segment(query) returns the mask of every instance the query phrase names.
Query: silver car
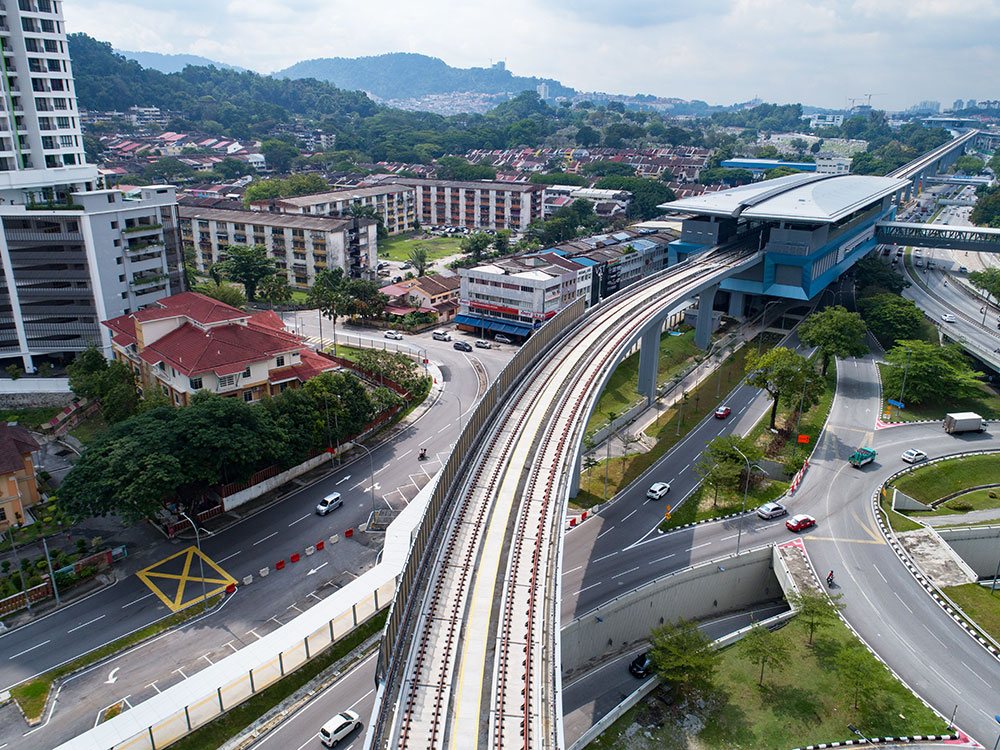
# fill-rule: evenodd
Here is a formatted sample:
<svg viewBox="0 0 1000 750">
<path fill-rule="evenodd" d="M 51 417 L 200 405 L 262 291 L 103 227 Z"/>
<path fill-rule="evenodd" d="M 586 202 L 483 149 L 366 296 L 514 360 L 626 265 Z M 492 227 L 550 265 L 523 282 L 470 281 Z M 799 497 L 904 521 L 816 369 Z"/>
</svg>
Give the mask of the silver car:
<svg viewBox="0 0 1000 750">
<path fill-rule="evenodd" d="M 767 520 L 783 516 L 787 514 L 787 509 L 782 504 L 775 502 L 770 502 L 764 504 L 757 509 L 756 514 L 761 518 Z"/>
</svg>

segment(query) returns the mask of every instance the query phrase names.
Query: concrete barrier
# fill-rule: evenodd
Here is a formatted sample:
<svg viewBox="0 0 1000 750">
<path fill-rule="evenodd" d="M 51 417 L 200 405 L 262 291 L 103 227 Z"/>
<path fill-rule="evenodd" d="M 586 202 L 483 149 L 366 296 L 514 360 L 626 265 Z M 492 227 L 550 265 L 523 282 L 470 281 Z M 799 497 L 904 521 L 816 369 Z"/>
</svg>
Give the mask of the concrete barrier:
<svg viewBox="0 0 1000 750">
<path fill-rule="evenodd" d="M 325 463 L 331 462 L 333 458 L 332 454 L 323 453 L 276 475 L 245 489 L 223 498 L 223 507 L 225 511 L 229 511 L 263 495 L 272 490 L 277 488 Z"/>
</svg>

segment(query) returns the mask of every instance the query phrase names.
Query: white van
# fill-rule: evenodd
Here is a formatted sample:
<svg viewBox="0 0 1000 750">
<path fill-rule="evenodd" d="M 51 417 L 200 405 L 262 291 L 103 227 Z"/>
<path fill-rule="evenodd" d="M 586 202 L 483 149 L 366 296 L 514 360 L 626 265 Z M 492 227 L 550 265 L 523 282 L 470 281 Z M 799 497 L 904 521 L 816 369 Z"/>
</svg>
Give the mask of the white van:
<svg viewBox="0 0 1000 750">
<path fill-rule="evenodd" d="M 432 333 L 432 339 L 440 341 L 451 341 L 452 339 L 451 335 L 448 331 L 442 330 L 437 330 Z"/>
</svg>

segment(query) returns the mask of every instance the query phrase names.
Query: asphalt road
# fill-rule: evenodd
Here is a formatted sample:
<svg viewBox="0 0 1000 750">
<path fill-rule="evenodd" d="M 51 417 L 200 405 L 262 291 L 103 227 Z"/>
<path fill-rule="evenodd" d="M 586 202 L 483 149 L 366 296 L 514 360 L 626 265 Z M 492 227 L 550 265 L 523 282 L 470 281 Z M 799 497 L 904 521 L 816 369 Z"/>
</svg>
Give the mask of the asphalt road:
<svg viewBox="0 0 1000 750">
<path fill-rule="evenodd" d="M 0 742 L 23 748 L 49 748 L 94 724 L 98 710 L 123 698 L 133 706 L 275 629 L 325 597 L 374 564 L 378 549 L 367 545 L 360 533 L 281 571 L 260 579 L 256 571 L 333 534 L 338 534 L 368 519 L 371 509 L 371 470 L 374 474 L 376 504 L 401 509 L 433 475 L 448 454 L 458 432 L 460 416 L 472 408 L 482 385 L 469 357 L 477 357 L 492 380 L 513 353 L 514 349 L 477 350 L 470 356 L 428 336 L 413 337 L 441 367 L 446 384 L 440 403 L 392 440 L 372 449 L 372 465 L 364 454 L 327 477 L 219 533 L 202 539 L 203 552 L 237 580 L 254 573 L 255 583 L 238 589 L 220 612 L 205 617 L 121 657 L 101 668 L 75 677 L 63 687 L 55 709 L 43 726 L 24 737 L 26 727 L 14 708 L 0 709 Z M 169 614 L 168 609 L 136 575 L 130 575 L 109 588 L 0 637 L 0 685 L 9 687 Z M 191 547 L 192 542 L 158 540 L 129 558 L 130 571 Z M 344 494 L 344 507 L 322 518 L 312 512 L 320 497 L 335 490 Z M 420 446 L 427 446 L 430 460 L 418 463 L 415 456 Z M 200 584 L 193 582 L 186 598 L 200 596 Z"/>
</svg>

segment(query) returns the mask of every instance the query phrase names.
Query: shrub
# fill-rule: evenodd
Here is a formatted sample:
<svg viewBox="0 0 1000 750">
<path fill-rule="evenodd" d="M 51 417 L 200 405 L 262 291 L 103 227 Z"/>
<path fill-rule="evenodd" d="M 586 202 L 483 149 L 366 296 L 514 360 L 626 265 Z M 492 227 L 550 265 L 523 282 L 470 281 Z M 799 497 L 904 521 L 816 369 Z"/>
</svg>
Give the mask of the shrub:
<svg viewBox="0 0 1000 750">
<path fill-rule="evenodd" d="M 991 499 L 996 499 L 998 495 L 997 494 L 996 492 L 992 490 L 988 492 L 988 497 Z"/>
<path fill-rule="evenodd" d="M 972 510 L 973 508 L 972 504 L 966 501 L 958 500 L 954 500 L 945 504 L 946 507 L 957 512 L 967 512 Z"/>
<path fill-rule="evenodd" d="M 78 538 L 75 544 L 77 552 L 83 555 L 87 550 L 88 545 L 86 540 L 82 538 Z"/>
</svg>

